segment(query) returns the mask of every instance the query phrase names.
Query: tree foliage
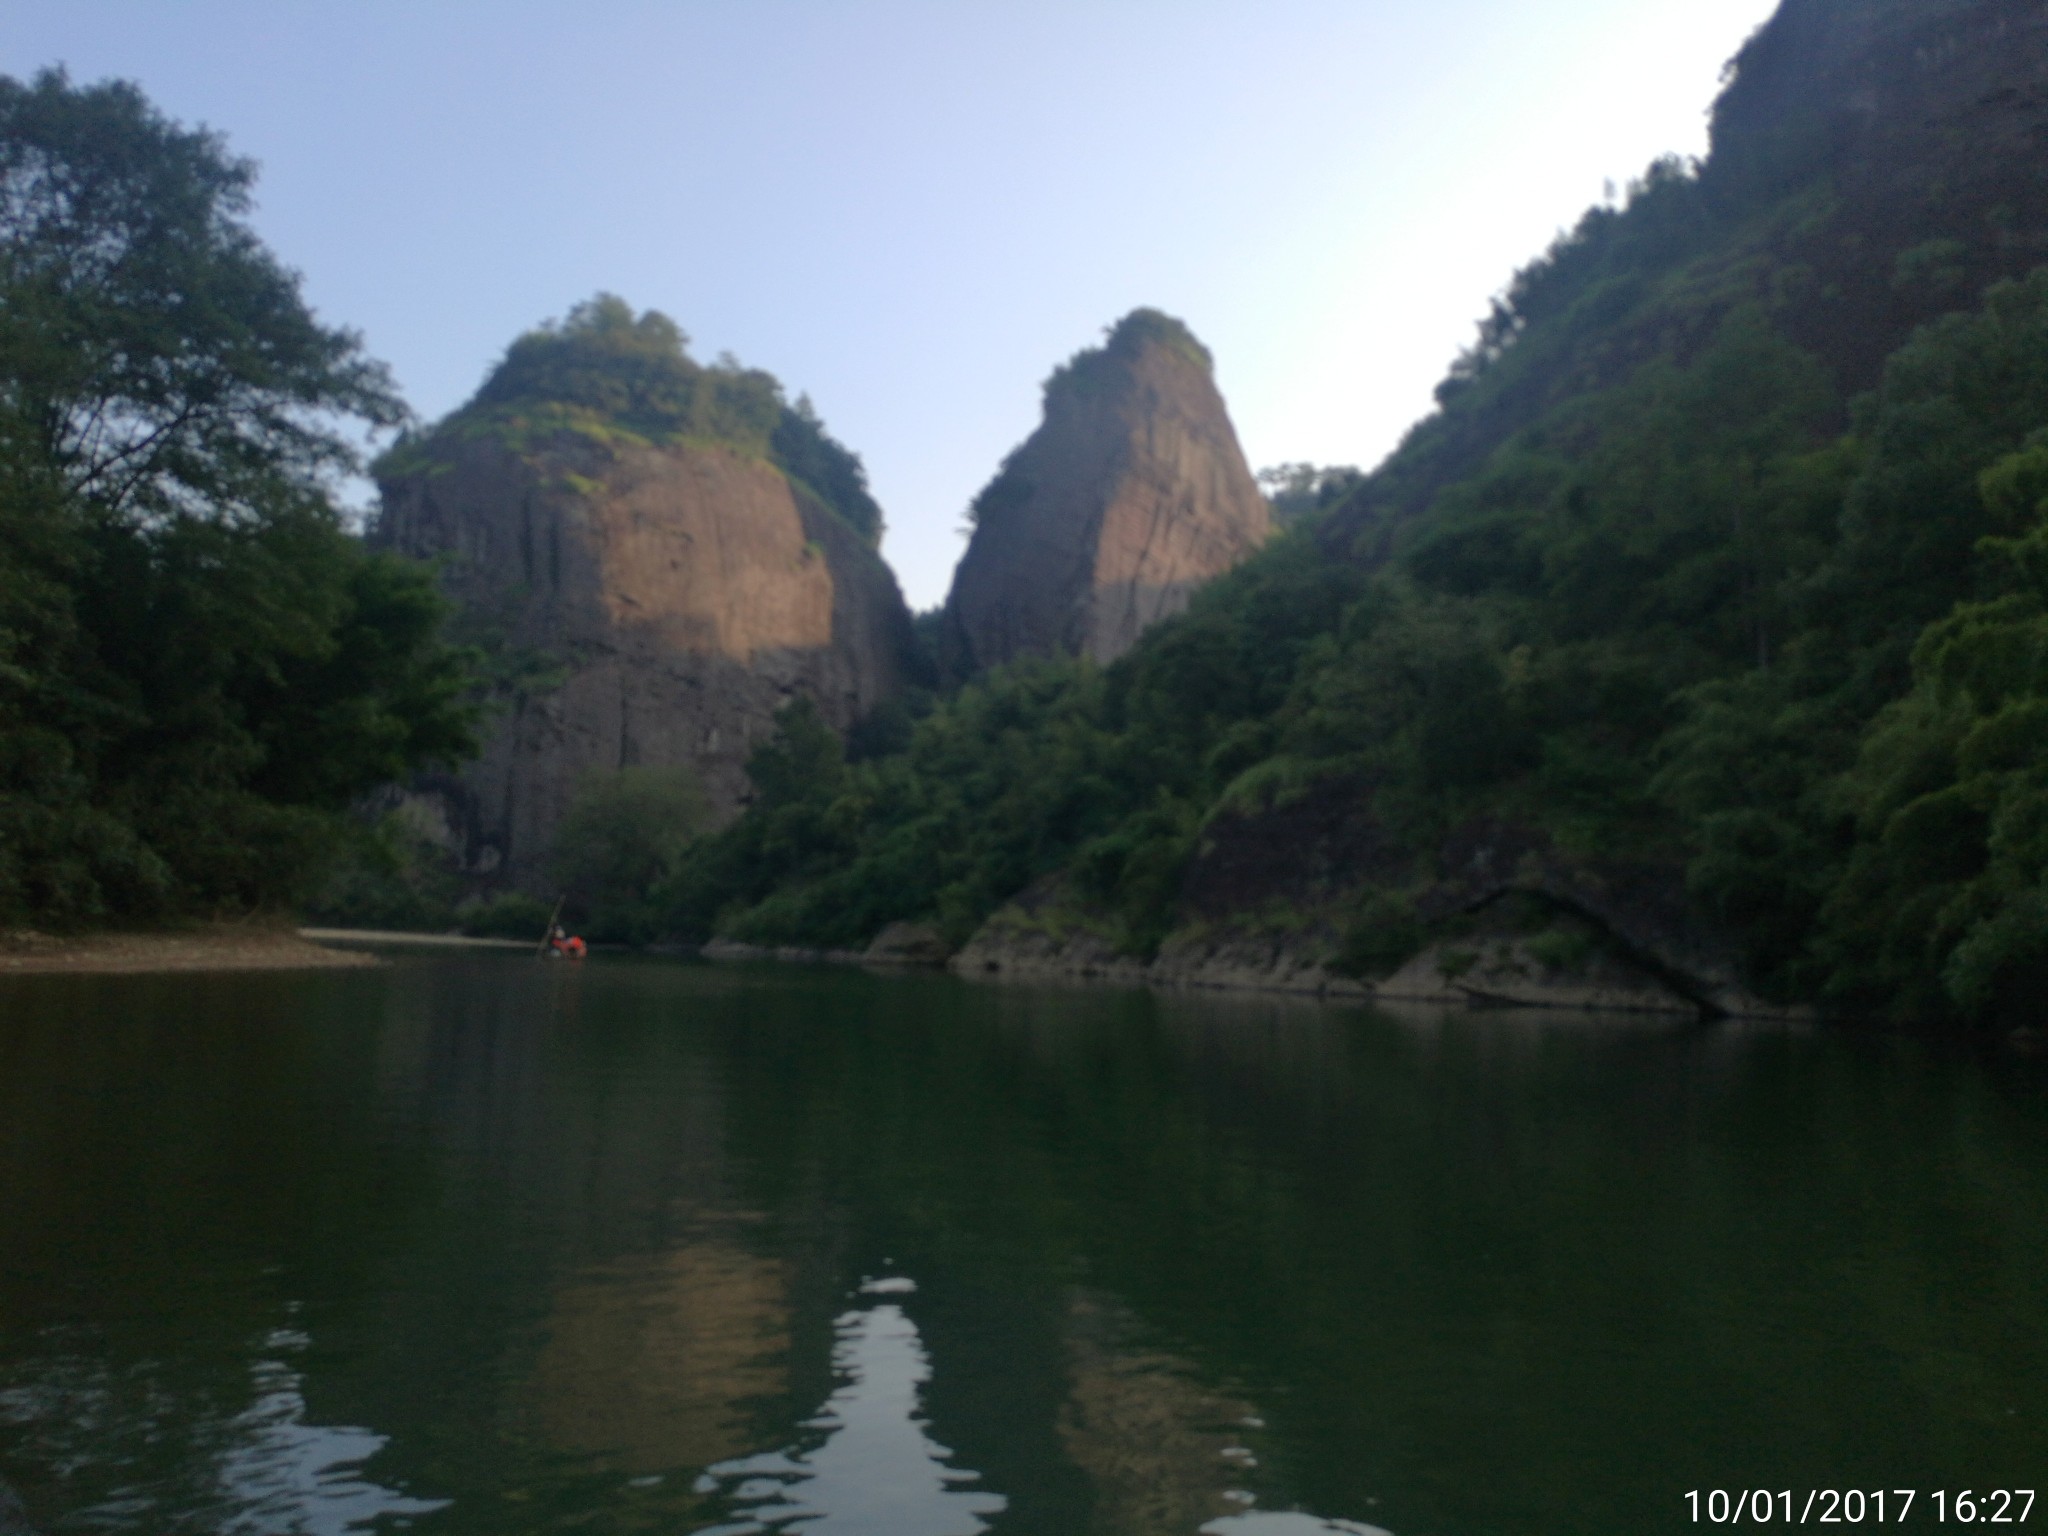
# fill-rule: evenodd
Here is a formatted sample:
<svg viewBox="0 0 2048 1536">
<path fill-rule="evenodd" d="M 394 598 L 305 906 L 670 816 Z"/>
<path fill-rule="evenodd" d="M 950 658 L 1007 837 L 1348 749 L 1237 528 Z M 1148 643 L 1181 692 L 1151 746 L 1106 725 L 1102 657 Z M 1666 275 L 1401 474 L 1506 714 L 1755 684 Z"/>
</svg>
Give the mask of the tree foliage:
<svg viewBox="0 0 2048 1536">
<path fill-rule="evenodd" d="M 1845 414 L 1827 371 L 1768 306 L 1701 290 L 1710 311 L 1614 382 L 1570 392 L 1436 493 L 1423 513 L 1367 530 L 1349 559 L 1331 559 L 1327 530 L 1405 471 L 1401 460 L 1344 490 L 1345 504 L 1295 526 L 1101 674 L 1070 664 L 998 671 L 940 705 L 895 756 L 814 771 L 804 795 L 780 789 L 690 861 L 675 922 L 782 942 L 859 942 L 890 918 L 934 917 L 960 937 L 1002 901 L 1049 875 L 1141 955 L 1180 922 L 1183 873 L 1218 815 L 1264 812 L 1317 785 L 1364 785 L 1376 821 L 1422 882 L 1453 829 L 1489 817 L 1539 829 L 1569 855 L 1628 859 L 1681 872 L 1702 919 L 1738 943 L 1756 988 L 1866 1014 L 1926 1020 L 2021 1020 L 2048 975 L 2048 354 L 2048 268 L 1910 336 L 1874 392 Z M 1425 939 L 1404 886 L 1366 888 L 1343 946 L 1382 970 Z M 1590 324 L 1576 305 L 1548 312 L 1539 273 L 1512 296 L 1532 317 L 1512 345 L 1556 346 L 1546 326 Z M 1638 193 L 1637 204 L 1694 195 L 1675 171 Z M 1583 240 L 1655 243 L 1654 235 L 1604 224 Z M 1306 493 L 1315 473 L 1295 468 L 1269 482 Z"/>
<path fill-rule="evenodd" d="M 244 223 L 255 168 L 230 156 L 216 136 L 167 123 L 129 83 L 73 88 L 62 71 L 48 71 L 27 84 L 0 78 L 0 290 L 7 298 L 0 340 L 0 447 L 18 469 L 52 476 L 67 495 L 89 501 L 100 513 L 140 521 L 186 515 L 259 517 L 352 457 L 329 423 L 337 412 L 388 427 L 404 416 L 384 368 L 364 358 L 353 334 L 321 327 L 303 305 L 295 276 L 281 267 Z"/>
<path fill-rule="evenodd" d="M 636 313 L 622 298 L 602 293 L 516 339 L 470 402 L 426 437 L 403 440 L 377 467 L 385 476 L 406 472 L 441 434 L 496 433 L 527 447 L 562 431 L 609 443 L 620 437 L 659 444 L 696 439 L 720 442 L 769 459 L 848 523 L 872 546 L 883 532 L 882 512 L 871 496 L 860 459 L 828 433 L 807 396 L 790 405 L 773 375 L 724 357 L 707 368 L 689 356 L 687 335 L 659 310 Z"/>
<path fill-rule="evenodd" d="M 1363 473 L 1353 466 L 1319 467 L 1303 461 L 1272 466 L 1258 472 L 1256 478 L 1269 503 L 1276 526 L 1283 526 L 1325 510 L 1343 499 L 1364 480 Z"/>
<path fill-rule="evenodd" d="M 296 284 L 243 223 L 253 171 L 211 135 L 170 124 L 129 84 L 78 87 L 53 70 L 26 84 L 0 77 L 0 915 L 61 923 L 276 902 L 292 895 L 354 795 L 426 762 L 457 757 L 471 745 L 464 660 L 439 640 L 442 606 L 425 571 L 363 548 L 346 530 L 330 496 L 331 475 L 355 463 L 340 421 L 389 427 L 405 414 L 386 377 L 350 333 L 321 326 L 304 306 Z"/>
<path fill-rule="evenodd" d="M 555 836 L 551 868 L 565 893 L 573 898 L 592 937 L 644 941 L 655 929 L 648 903 L 652 890 L 676 874 L 686 848 L 706 818 L 706 802 L 694 777 L 685 769 L 634 765 L 608 773 L 593 773 L 581 784 Z"/>
<path fill-rule="evenodd" d="M 647 439 L 699 436 L 734 442 L 763 453 L 783 409 L 779 387 L 770 374 L 731 366 L 703 368 L 687 355 L 687 337 L 670 318 L 655 310 L 636 316 L 629 304 L 613 295 L 601 294 L 572 308 L 562 321 L 548 323 L 517 338 L 476 394 L 473 404 L 483 410 L 554 406 L 576 408 Z"/>
</svg>

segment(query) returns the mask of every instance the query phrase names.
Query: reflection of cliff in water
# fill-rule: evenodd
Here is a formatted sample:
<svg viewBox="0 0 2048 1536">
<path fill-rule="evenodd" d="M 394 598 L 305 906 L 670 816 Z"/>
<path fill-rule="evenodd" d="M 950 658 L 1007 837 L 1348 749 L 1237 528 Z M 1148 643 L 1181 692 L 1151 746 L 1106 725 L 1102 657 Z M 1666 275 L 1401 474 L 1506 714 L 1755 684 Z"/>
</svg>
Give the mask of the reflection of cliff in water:
<svg viewBox="0 0 2048 1536">
<path fill-rule="evenodd" d="M 556 1289 L 543 1343 L 525 1388 L 526 1410 L 546 1444 L 590 1456 L 602 1466 L 629 1473 L 652 1474 L 709 1464 L 740 1452 L 748 1443 L 750 1404 L 785 1390 L 787 1374 L 779 1357 L 789 1348 L 787 1285 L 782 1265 L 756 1256 L 729 1239 L 711 1237 L 670 1252 L 617 1262 L 580 1274 Z"/>
<path fill-rule="evenodd" d="M 490 1504 L 518 1483 L 682 1531 L 702 1502 L 688 1486 L 701 1467 L 760 1442 L 756 1422 L 790 1417 L 791 1360 L 824 1324 L 799 1326 L 792 1303 L 799 1265 L 779 1254 L 761 1216 L 734 1189 L 730 1115 L 718 1041 L 710 1031 L 671 1027 L 674 972 L 664 967 L 585 974 L 541 966 L 485 964 L 424 970 L 396 979 L 379 1050 L 380 1093 L 387 1115 L 433 1146 L 443 1169 L 443 1217 L 418 1231 L 385 1293 L 378 1390 L 404 1402 L 421 1399 L 399 1376 L 431 1378 L 442 1437 L 449 1416 L 467 1420 L 458 1457 L 439 1460 L 440 1487 L 457 1498 L 451 1528 L 487 1530 Z M 699 1017 L 724 1014 L 719 978 L 708 976 L 690 1011 Z M 437 1433 L 423 1417 L 413 1438 Z M 819 1341 L 811 1374 L 825 1370 Z"/>
<path fill-rule="evenodd" d="M 1253 1497 L 1240 1487 L 1254 1455 L 1243 1443 L 1243 1429 L 1258 1424 L 1249 1405 L 1202 1385 L 1189 1363 L 1163 1349 L 1129 1341 L 1136 1320 L 1108 1297 L 1077 1292 L 1070 1302 L 1067 1345 L 1072 1394 L 1059 1413 L 1058 1432 L 1069 1457 L 1087 1473 L 1096 1490 L 1097 1528 L 1130 1536 L 1184 1536 L 1208 1520 L 1243 1508 Z"/>
<path fill-rule="evenodd" d="M 1104 991 L 969 988 L 951 979 L 598 962 L 584 968 L 440 960 L 318 979 L 65 984 L 76 1010 L 0 987 L 0 1317 L 0 1473 L 44 1528 L 214 1533 L 275 1490 L 266 1528 L 448 1499 L 418 1524 L 443 1536 L 561 1528 L 699 1533 L 710 1523 L 853 1531 L 873 1504 L 857 1466 L 873 1456 L 913 1507 L 878 1530 L 993 1527 L 1004 1536 L 1329 1536 L 1329 1532 L 1650 1528 L 1682 1471 L 1670 1447 L 1792 1446 L 1802 1465 L 1840 1464 L 1869 1444 L 1924 1470 L 2039 1458 L 2045 1207 L 2039 1078 L 1913 1043 L 1548 1016 L 1418 1014 Z M 1923 1241 L 1931 1229 L 1978 1233 L 1970 1269 Z M 1556 1514 L 1566 1478 L 1598 1505 L 1580 1522 Z M 857 1291 L 860 1275 L 916 1275 L 915 1292 Z"/>
</svg>

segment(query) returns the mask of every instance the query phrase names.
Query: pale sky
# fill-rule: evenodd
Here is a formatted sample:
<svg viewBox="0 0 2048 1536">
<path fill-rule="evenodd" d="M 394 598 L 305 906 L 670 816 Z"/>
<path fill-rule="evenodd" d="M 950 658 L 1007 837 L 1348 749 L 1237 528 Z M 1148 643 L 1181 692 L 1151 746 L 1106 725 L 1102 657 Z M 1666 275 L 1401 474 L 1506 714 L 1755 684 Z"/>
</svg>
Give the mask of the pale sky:
<svg viewBox="0 0 2048 1536">
<path fill-rule="evenodd" d="M 326 321 L 359 329 L 424 419 L 464 401 L 514 335 L 602 289 L 675 317 L 704 361 L 726 350 L 812 397 L 831 431 L 861 455 L 890 525 L 884 549 L 915 608 L 940 602 L 962 545 L 962 510 L 1036 420 L 1041 379 L 1128 309 L 1147 304 L 1183 317 L 1217 356 L 1219 381 L 1253 468 L 1285 461 L 1375 464 L 1418 416 L 1491 295 L 1589 205 L 1662 153 L 1700 154 L 1721 66 L 1774 8 L 1773 0 L 1134 0 L 743 0 L 557 4 L 531 0 L 10 0 L 0 14 L 0 71 L 19 77 L 61 61 L 78 81 L 130 77 L 170 116 L 215 128 L 261 165 L 256 223 Z"/>
</svg>

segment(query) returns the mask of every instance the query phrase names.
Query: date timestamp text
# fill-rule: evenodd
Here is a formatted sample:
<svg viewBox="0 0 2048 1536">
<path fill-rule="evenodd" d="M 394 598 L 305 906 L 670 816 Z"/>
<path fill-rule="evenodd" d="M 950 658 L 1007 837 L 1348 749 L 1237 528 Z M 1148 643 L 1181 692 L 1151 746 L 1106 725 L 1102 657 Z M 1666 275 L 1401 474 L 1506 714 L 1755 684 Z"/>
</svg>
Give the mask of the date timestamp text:
<svg viewBox="0 0 2048 1536">
<path fill-rule="evenodd" d="M 1684 1496 L 1692 1522 L 1720 1525 L 1821 1524 L 1903 1524 L 1910 1518 L 1922 1523 L 1970 1525 L 2018 1525 L 2026 1521 L 2034 1505 L 2034 1489 L 1943 1490 L 1886 1489 L 1739 1490 L 1691 1490 Z"/>
</svg>

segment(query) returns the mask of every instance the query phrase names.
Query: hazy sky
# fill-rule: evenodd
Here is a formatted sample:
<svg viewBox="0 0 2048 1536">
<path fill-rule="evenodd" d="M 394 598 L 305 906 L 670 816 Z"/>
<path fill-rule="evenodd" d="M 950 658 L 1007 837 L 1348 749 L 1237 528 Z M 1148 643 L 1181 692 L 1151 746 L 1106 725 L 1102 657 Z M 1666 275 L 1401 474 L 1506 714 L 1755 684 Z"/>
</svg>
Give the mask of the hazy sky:
<svg viewBox="0 0 2048 1536">
<path fill-rule="evenodd" d="M 1661 152 L 1700 153 L 1719 71 L 1774 0 L 1014 0 L 733 0 L 624 3 L 8 0 L 0 17 L 0 70 L 17 76 L 62 61 L 79 81 L 128 76 L 174 117 L 215 127 L 262 167 L 256 223 L 326 320 L 358 328 L 427 419 L 459 405 L 514 335 L 601 289 L 676 317 L 703 360 L 728 350 L 812 397 L 832 432 L 861 454 L 891 526 L 884 549 L 915 607 L 940 601 L 961 546 L 962 509 L 1037 419 L 1038 384 L 1054 365 L 1141 303 L 1179 314 L 1207 343 L 1250 462 L 1375 463 L 1417 416 L 1492 293 L 1582 210 Z"/>
</svg>

